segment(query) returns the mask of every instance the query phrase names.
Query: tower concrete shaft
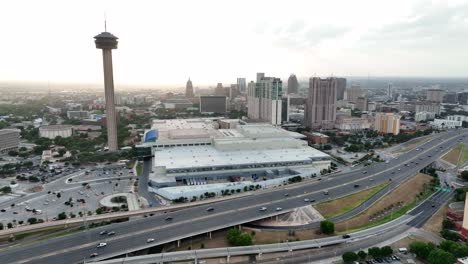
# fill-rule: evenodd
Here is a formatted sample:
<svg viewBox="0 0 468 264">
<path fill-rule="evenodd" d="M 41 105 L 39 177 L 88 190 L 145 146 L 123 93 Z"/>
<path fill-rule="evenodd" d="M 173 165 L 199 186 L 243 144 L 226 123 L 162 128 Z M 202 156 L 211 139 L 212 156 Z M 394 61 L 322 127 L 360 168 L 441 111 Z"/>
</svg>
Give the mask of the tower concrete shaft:
<svg viewBox="0 0 468 264">
<path fill-rule="evenodd" d="M 109 151 L 118 151 L 117 133 L 117 120 L 114 101 L 114 87 L 113 74 L 112 57 L 112 53 L 111 49 L 103 49 L 103 57 L 104 79 L 105 90 L 106 112 L 107 129 L 108 141 L 108 145 Z"/>
<path fill-rule="evenodd" d="M 114 102 L 114 86 L 113 77 L 112 54 L 112 49 L 117 49 L 117 37 L 108 32 L 102 32 L 102 33 L 94 37 L 95 39 L 96 48 L 103 50 L 103 59 L 104 81 L 105 90 L 106 110 L 107 131 L 108 141 L 108 147 L 109 151 L 118 151 L 117 130 L 117 120 Z"/>
</svg>

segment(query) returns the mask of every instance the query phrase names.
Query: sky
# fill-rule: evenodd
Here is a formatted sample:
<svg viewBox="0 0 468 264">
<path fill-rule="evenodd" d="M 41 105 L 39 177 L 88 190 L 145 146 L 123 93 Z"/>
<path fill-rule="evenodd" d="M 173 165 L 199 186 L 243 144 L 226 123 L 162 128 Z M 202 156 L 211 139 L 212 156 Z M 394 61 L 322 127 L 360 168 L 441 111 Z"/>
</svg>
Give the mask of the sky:
<svg viewBox="0 0 468 264">
<path fill-rule="evenodd" d="M 140 84 L 184 86 L 189 76 L 195 86 L 235 83 L 237 77 L 255 78 L 256 72 L 265 72 L 267 76 L 286 78 L 293 72 L 302 79 L 313 76 L 409 76 L 432 77 L 468 77 L 468 1 L 370 0 L 337 1 L 293 0 L 274 1 L 245 0 L 211 0 L 122 1 L 82 0 L 78 1 L 24 0 L 2 0 L 0 4 L 0 32 L 2 37 L 0 48 L 0 80 L 102 83 L 103 77 L 101 51 L 95 48 L 93 37 L 104 30 L 104 18 L 107 17 L 107 30 L 120 38 L 118 49 L 113 51 L 114 79 L 117 84 Z"/>
</svg>

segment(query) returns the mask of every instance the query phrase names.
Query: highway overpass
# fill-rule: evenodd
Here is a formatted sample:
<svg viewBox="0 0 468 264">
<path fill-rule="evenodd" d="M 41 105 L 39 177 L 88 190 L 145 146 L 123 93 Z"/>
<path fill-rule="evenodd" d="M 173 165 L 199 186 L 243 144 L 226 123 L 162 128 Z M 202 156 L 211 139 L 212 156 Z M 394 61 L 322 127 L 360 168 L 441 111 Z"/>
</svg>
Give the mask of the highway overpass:
<svg viewBox="0 0 468 264">
<path fill-rule="evenodd" d="M 443 132 L 414 149 L 387 163 L 381 163 L 344 174 L 333 177 L 326 177 L 320 181 L 291 185 L 269 192 L 257 193 L 244 197 L 227 201 L 221 201 L 214 204 L 188 208 L 155 216 L 93 229 L 88 231 L 20 247 L 11 248 L 0 252 L 0 261 L 7 263 L 63 263 L 64 258 L 70 263 L 78 263 L 88 258 L 90 254 L 96 252 L 100 254 L 99 259 L 105 259 L 173 241 L 248 222 L 285 212 L 304 205 L 304 198 L 314 199 L 319 202 L 359 191 L 353 185 L 360 184 L 359 190 L 378 185 L 391 179 L 396 182 L 401 182 L 410 177 L 454 146 L 461 140 L 465 140 L 466 130 Z M 115 236 L 110 237 L 98 235 L 101 230 L 112 230 L 116 232 Z M 101 249 L 96 249 L 97 242 L 107 242 L 108 246 Z M 261 212 L 257 209 L 261 206 L 269 207 L 266 212 Z M 147 244 L 146 238 L 155 238 L 155 243 Z M 323 190 L 329 190 L 329 196 L 323 195 Z M 209 207 L 213 207 L 215 211 L 209 212 L 205 211 Z M 279 212 L 273 211 L 278 207 L 284 208 Z M 168 216 L 172 217 L 171 221 L 164 220 Z M 289 196 L 285 197 L 286 192 Z"/>
</svg>

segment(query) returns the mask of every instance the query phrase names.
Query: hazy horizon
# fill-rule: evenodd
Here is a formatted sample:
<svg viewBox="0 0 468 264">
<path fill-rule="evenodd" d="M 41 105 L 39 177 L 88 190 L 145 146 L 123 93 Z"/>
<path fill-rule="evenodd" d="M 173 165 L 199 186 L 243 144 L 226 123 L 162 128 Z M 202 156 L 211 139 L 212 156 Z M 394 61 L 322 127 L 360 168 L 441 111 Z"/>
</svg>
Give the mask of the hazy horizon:
<svg viewBox="0 0 468 264">
<path fill-rule="evenodd" d="M 265 72 L 267 76 L 281 77 L 284 81 L 291 72 L 302 78 L 312 76 L 385 76 L 455 78 L 468 77 L 468 35 L 468 4 L 463 1 L 430 1 L 420 0 L 380 2 L 370 0 L 352 1 L 212 1 L 208 0 L 159 2 L 147 1 L 130 2 L 110 0 L 69 2 L 50 0 L 42 1 L 20 0 L 3 3 L 5 12 L 0 18 L 3 25 L 9 25 L 3 29 L 4 40 L 0 54 L 0 81 L 5 82 L 9 80 L 62 83 L 87 83 L 92 85 L 102 83 L 102 62 L 101 51 L 95 48 L 93 37 L 104 30 L 104 12 L 107 17 L 107 29 L 119 38 L 119 48 L 113 52 L 114 76 L 116 85 L 142 85 L 170 87 L 182 87 L 190 76 L 195 87 L 215 86 L 219 81 L 225 84 L 235 83 L 237 77 L 244 77 L 248 80 L 254 80 L 256 72 Z"/>
</svg>

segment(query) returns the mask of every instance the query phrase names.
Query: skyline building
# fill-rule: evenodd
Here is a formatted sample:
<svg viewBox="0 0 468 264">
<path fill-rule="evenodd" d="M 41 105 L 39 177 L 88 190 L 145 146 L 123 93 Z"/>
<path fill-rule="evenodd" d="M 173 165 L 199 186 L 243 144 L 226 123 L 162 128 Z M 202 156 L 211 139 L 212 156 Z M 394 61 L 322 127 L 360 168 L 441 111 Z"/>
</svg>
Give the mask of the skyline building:
<svg viewBox="0 0 468 264">
<path fill-rule="evenodd" d="M 433 102 L 442 103 L 444 97 L 445 91 L 437 88 L 432 88 L 427 90 L 426 91 L 426 100 L 430 102 Z"/>
<path fill-rule="evenodd" d="M 226 92 L 224 88 L 222 83 L 218 83 L 215 89 L 214 94 L 217 95 L 221 96 L 226 95 Z"/>
<path fill-rule="evenodd" d="M 374 129 L 383 134 L 389 134 L 398 135 L 400 131 L 400 116 L 396 114 L 392 113 L 376 113 L 374 127 Z"/>
<path fill-rule="evenodd" d="M 358 85 L 353 84 L 350 88 L 346 90 L 347 97 L 347 101 L 350 102 L 357 103 L 358 96 L 359 97 L 366 97 L 367 95 L 366 91 L 363 89 Z"/>
<path fill-rule="evenodd" d="M 288 85 L 287 90 L 288 94 L 297 94 L 298 92 L 299 84 L 297 78 L 295 74 L 291 74 L 288 79 Z"/>
<path fill-rule="evenodd" d="M 337 100 L 343 100 L 345 99 L 345 95 L 347 82 L 346 78 L 337 78 Z"/>
<path fill-rule="evenodd" d="M 237 78 L 237 86 L 239 93 L 243 94 L 246 93 L 247 86 L 245 85 L 247 85 L 246 80 L 246 78 Z"/>
<path fill-rule="evenodd" d="M 332 77 L 324 79 L 317 77 L 309 78 L 309 91 L 306 104 L 305 119 L 305 125 L 311 129 L 333 129 L 336 118 L 336 112 L 337 78 Z"/>
<path fill-rule="evenodd" d="M 186 86 L 185 97 L 188 98 L 193 98 L 194 96 L 193 86 L 189 76 L 188 82 L 187 80 Z"/>
<path fill-rule="evenodd" d="M 255 121 L 264 122 L 268 122 L 273 125 L 281 125 L 282 109 L 282 102 L 281 98 L 282 94 L 282 82 L 280 78 L 270 77 L 265 77 L 264 73 L 257 73 L 257 83 L 250 82 L 248 88 L 247 100 L 248 110 L 248 118 Z"/>
<path fill-rule="evenodd" d="M 102 49 L 103 58 L 104 80 L 105 91 L 106 111 L 107 132 L 108 142 L 108 151 L 118 151 L 117 130 L 117 124 L 115 107 L 114 100 L 114 85 L 113 76 L 112 53 L 112 49 L 117 49 L 118 42 L 118 38 L 110 33 L 106 31 L 94 37 L 95 39 L 95 44 L 97 49 Z"/>
</svg>

